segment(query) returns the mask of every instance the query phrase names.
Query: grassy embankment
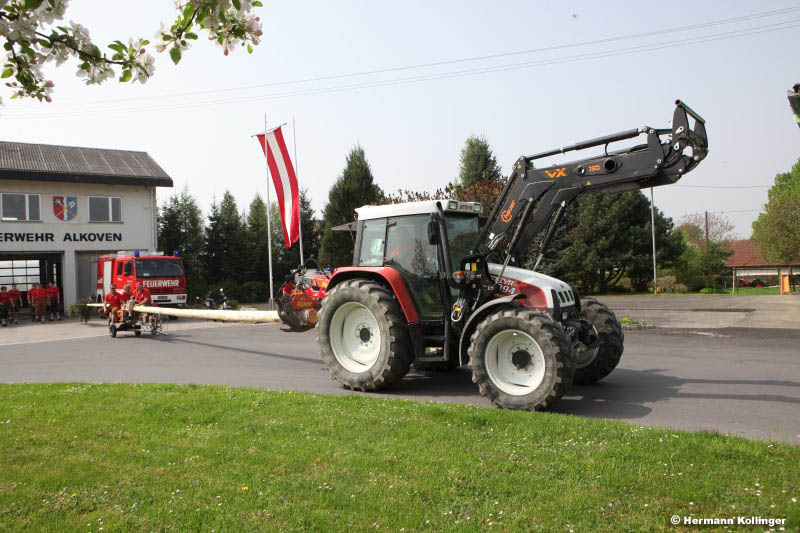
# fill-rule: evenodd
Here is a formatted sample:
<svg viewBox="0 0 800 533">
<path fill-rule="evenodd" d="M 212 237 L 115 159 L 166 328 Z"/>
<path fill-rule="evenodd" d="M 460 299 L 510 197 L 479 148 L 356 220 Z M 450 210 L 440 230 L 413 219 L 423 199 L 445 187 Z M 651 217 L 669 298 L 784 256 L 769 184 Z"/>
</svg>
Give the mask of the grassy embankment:
<svg viewBox="0 0 800 533">
<path fill-rule="evenodd" d="M 551 531 L 677 529 L 668 524 L 672 514 L 705 517 L 757 516 L 788 518 L 787 532 L 800 525 L 800 447 L 701 433 L 642 428 L 622 423 L 543 413 L 531 413 L 350 396 L 340 397 L 219 387 L 156 385 L 59 384 L 55 385 L 0 385 L 0 530 L 104 531 L 127 530 L 360 530 L 372 528 L 399 530 L 534 530 Z"/>
</svg>

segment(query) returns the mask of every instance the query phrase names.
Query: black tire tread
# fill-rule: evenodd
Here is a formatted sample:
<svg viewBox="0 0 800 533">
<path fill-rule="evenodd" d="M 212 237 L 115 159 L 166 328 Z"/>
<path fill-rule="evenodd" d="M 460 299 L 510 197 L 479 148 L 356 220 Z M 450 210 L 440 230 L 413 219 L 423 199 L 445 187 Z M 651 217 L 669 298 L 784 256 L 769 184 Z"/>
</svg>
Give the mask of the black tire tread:
<svg viewBox="0 0 800 533">
<path fill-rule="evenodd" d="M 491 400 L 497 406 L 503 408 L 536 411 L 546 410 L 553 406 L 566 392 L 567 388 L 571 385 L 575 370 L 575 364 L 571 347 L 560 325 L 553 321 L 551 317 L 544 313 L 524 308 L 508 308 L 489 315 L 473 330 L 468 351 L 470 368 L 472 372 L 472 381 L 478 385 L 480 393 Z M 494 387 L 483 363 L 483 355 L 475 352 L 480 337 L 493 323 L 508 318 L 519 320 L 540 332 L 536 339 L 543 351 L 551 352 L 556 358 L 556 372 L 553 385 L 544 397 L 537 402 L 533 402 L 525 396 L 511 396 Z"/>
<path fill-rule="evenodd" d="M 581 299 L 581 316 L 592 323 L 600 336 L 600 348 L 596 358 L 590 365 L 576 370 L 575 383 L 585 385 L 594 383 L 609 375 L 619 363 L 624 349 L 624 335 L 621 325 L 612 311 L 604 304 L 592 298 Z"/>
<path fill-rule="evenodd" d="M 329 371 L 332 379 L 342 384 L 345 388 L 362 391 L 377 391 L 397 384 L 408 372 L 413 361 L 413 354 L 406 319 L 394 295 L 388 290 L 374 281 L 358 278 L 342 282 L 331 290 L 319 312 L 319 320 L 317 341 L 319 345 L 325 368 Z M 336 295 L 348 289 L 355 289 L 366 295 L 366 304 L 376 314 L 376 318 L 383 317 L 388 325 L 389 353 L 382 367 L 376 371 L 369 371 L 356 375 L 341 367 L 332 352 L 327 325 L 329 321 L 327 314 L 331 312 L 331 302 Z"/>
</svg>

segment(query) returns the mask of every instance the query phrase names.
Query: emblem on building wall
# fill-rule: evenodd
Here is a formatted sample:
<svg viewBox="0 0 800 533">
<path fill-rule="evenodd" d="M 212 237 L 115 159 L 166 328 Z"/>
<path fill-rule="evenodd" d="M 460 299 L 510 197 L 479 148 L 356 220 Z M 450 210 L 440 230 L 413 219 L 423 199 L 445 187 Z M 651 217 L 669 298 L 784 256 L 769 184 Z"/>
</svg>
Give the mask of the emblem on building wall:
<svg viewBox="0 0 800 533">
<path fill-rule="evenodd" d="M 77 198 L 76 196 L 53 196 L 53 207 L 54 215 L 59 219 L 65 221 L 71 221 L 77 214 L 78 209 Z"/>
</svg>

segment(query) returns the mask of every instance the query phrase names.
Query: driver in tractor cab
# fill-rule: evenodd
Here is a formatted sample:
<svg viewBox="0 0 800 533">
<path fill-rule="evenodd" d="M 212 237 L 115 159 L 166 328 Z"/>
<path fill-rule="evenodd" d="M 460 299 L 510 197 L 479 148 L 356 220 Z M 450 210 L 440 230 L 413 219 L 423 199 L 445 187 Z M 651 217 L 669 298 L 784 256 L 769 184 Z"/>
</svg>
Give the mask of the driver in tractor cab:
<svg viewBox="0 0 800 533">
<path fill-rule="evenodd" d="M 385 255 L 393 260 L 402 264 L 414 254 L 414 244 L 416 240 L 405 226 L 397 226 L 395 230 L 396 238 L 392 239 L 393 249 Z"/>
<path fill-rule="evenodd" d="M 116 314 L 119 309 L 121 304 L 120 295 L 116 290 L 116 287 L 112 284 L 109 291 L 104 298 L 104 309 L 108 314 L 108 325 L 111 326 L 116 320 Z"/>
</svg>

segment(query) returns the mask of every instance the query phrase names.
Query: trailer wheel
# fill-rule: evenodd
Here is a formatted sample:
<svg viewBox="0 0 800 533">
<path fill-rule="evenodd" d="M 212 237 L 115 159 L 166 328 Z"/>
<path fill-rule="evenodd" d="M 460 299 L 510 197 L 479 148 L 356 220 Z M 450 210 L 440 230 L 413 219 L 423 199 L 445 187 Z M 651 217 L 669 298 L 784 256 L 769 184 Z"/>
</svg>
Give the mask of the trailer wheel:
<svg viewBox="0 0 800 533">
<path fill-rule="evenodd" d="M 533 310 L 520 308 L 507 308 L 487 316 L 478 326 L 471 337 L 468 351 L 473 383 L 478 385 L 480 393 L 500 408 L 531 410 L 544 410 L 549 408 L 562 397 L 571 383 L 574 372 L 574 361 L 571 348 L 561 327 L 547 315 Z"/>
<path fill-rule="evenodd" d="M 139 330 L 134 330 L 134 335 L 137 337 L 141 336 L 141 333 L 143 333 Z"/>
<path fill-rule="evenodd" d="M 398 303 L 391 292 L 374 282 L 362 278 L 342 282 L 331 291 L 320 311 L 318 327 L 319 331 L 317 339 L 325 366 L 333 379 L 347 388 L 364 391 L 376 391 L 395 384 L 401 380 L 409 370 L 413 357 L 407 323 Z"/>
<path fill-rule="evenodd" d="M 109 326 L 110 337 L 115 338 L 117 335 L 117 329 L 115 325 L 113 324 Z"/>
<path fill-rule="evenodd" d="M 576 365 L 575 384 L 591 384 L 597 382 L 611 373 L 618 364 L 624 349 L 624 336 L 621 326 L 613 312 L 605 305 L 594 299 L 583 299 L 581 303 L 581 313 L 582 317 L 592 323 L 595 332 L 599 339 L 596 346 L 585 351 L 577 357 Z"/>
</svg>

